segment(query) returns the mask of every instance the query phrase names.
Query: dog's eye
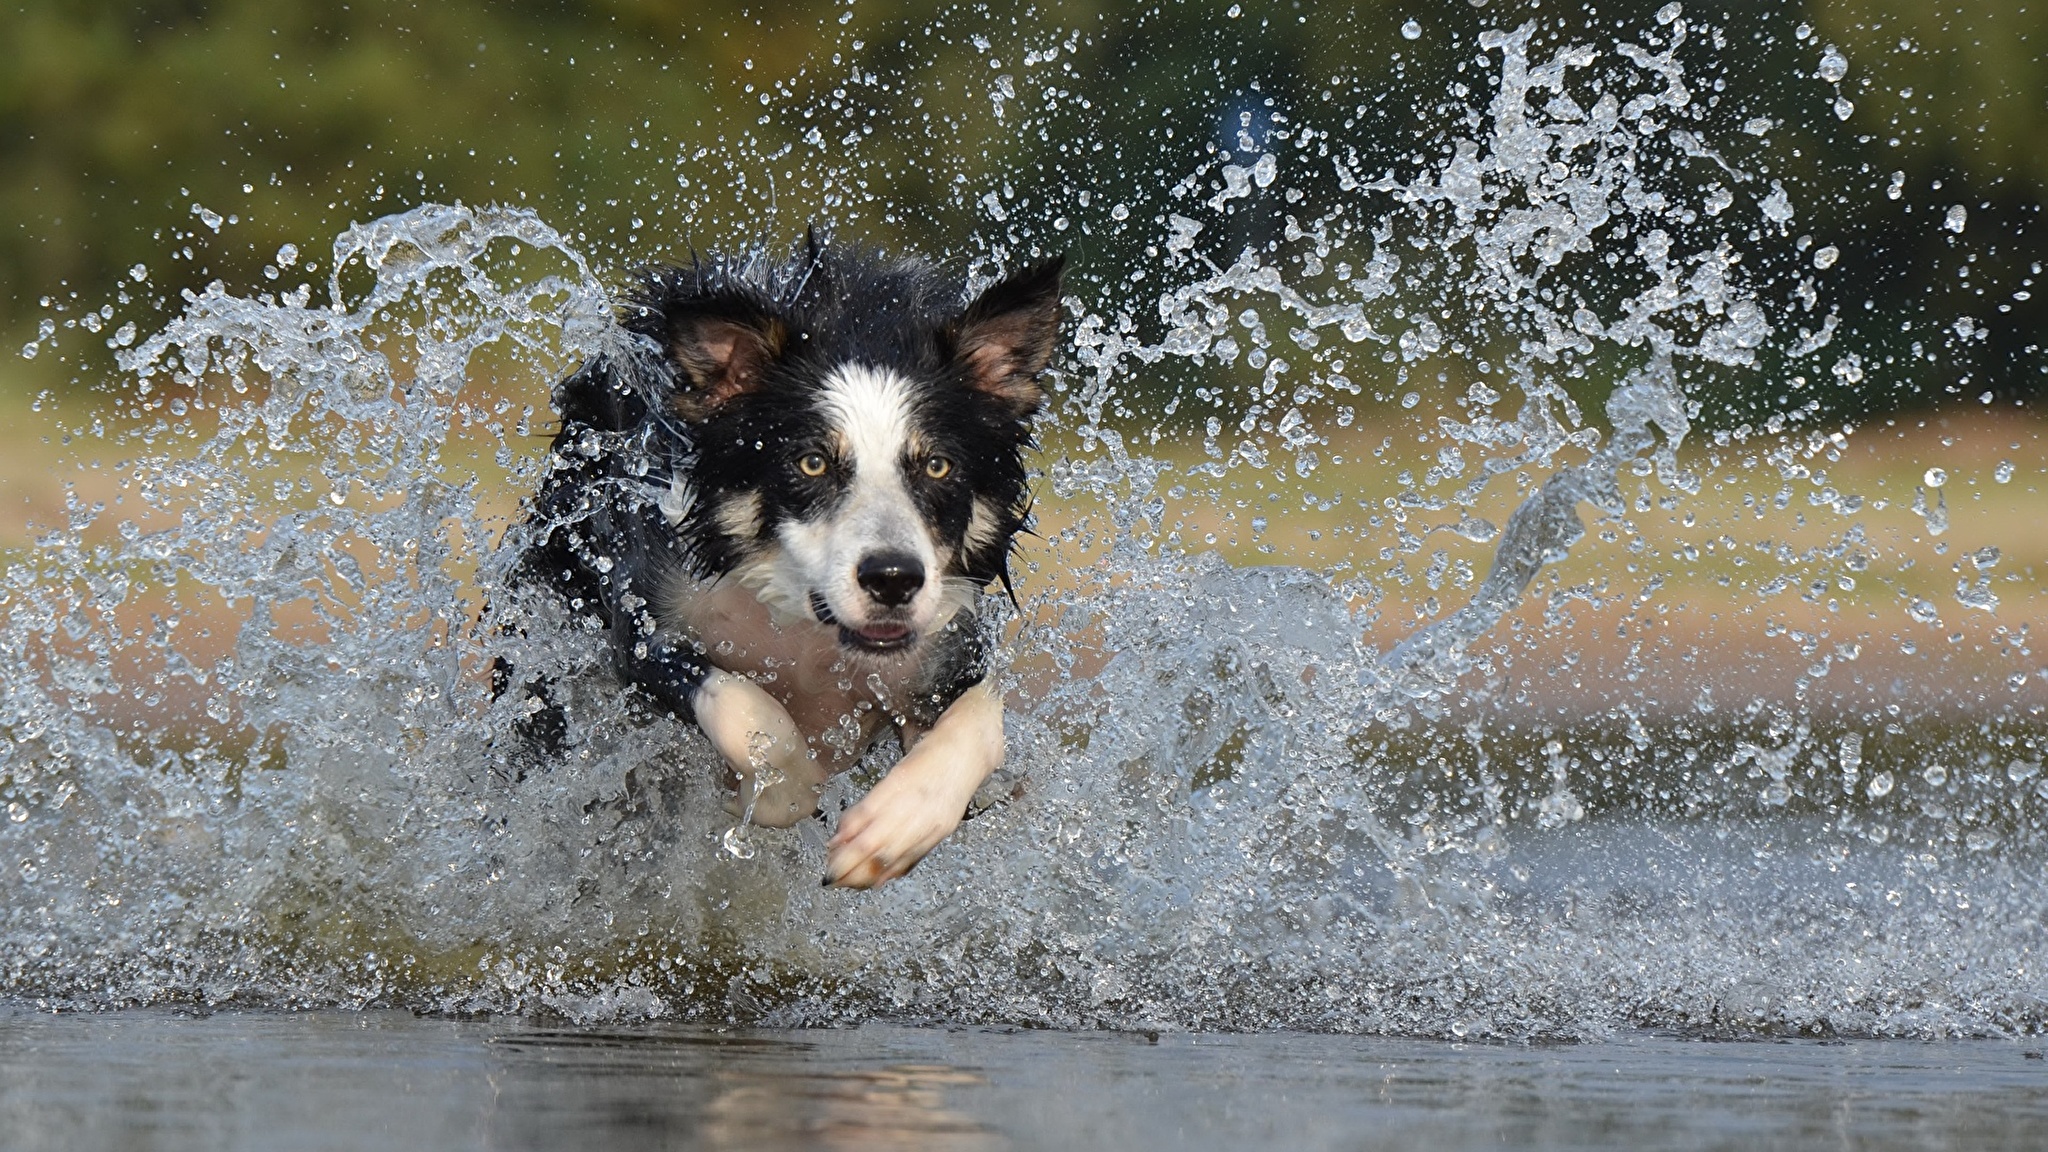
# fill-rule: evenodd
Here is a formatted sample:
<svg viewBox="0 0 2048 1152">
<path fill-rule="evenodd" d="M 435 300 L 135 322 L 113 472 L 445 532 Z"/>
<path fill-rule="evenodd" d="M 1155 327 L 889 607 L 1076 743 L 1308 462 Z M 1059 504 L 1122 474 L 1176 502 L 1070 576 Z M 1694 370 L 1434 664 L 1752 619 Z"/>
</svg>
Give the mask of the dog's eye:
<svg viewBox="0 0 2048 1152">
<path fill-rule="evenodd" d="M 952 473 L 954 465 L 952 461 L 946 457 L 934 455 L 926 460 L 924 468 L 925 473 L 931 480 L 944 480 Z"/>
<path fill-rule="evenodd" d="M 811 452 L 800 457 L 797 463 L 800 471 L 806 477 L 816 478 L 824 476 L 828 469 L 828 462 L 823 454 L 815 452 Z"/>
</svg>

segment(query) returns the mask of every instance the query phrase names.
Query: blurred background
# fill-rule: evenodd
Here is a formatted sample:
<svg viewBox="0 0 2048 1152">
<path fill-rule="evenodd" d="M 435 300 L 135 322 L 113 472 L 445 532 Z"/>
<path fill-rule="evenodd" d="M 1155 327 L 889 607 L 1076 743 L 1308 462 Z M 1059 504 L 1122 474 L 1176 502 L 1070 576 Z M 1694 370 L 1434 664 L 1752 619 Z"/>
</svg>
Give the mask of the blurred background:
<svg viewBox="0 0 2048 1152">
<path fill-rule="evenodd" d="M 1013 235 L 1071 241 L 1085 283 L 1118 284 L 1145 265 L 1154 227 L 1119 228 L 1112 207 L 1150 223 L 1186 167 L 1279 108 L 1337 112 L 1360 171 L 1379 172 L 1426 148 L 1444 129 L 1415 100 L 1441 100 L 1470 60 L 1475 32 L 1543 15 L 1546 39 L 1612 40 L 1651 26 L 1656 1 L 1589 4 L 1577 13 L 1510 3 L 1041 3 L 1016 16 L 983 6 L 877 0 L 797 5 L 691 2 L 516 3 L 265 0 L 13 0 L 0 9 L 0 328 L 10 351 L 128 286 L 144 307 L 221 279 L 233 291 L 260 290 L 282 244 L 317 253 L 343 226 L 428 200 L 527 205 L 573 238 L 604 272 L 758 235 L 783 240 L 818 218 L 870 242 L 950 255 L 971 232 L 1002 246 L 984 197 L 995 191 Z M 1848 416 L 2039 396 L 2048 385 L 2040 301 L 2026 290 L 2044 256 L 2041 214 L 2048 174 L 2048 8 L 2031 0 L 1817 0 L 1692 4 L 1686 17 L 1725 30 L 1713 73 L 1741 103 L 1740 123 L 1771 122 L 1758 154 L 1842 254 L 1836 281 L 1860 287 L 1843 323 L 1888 370 L 1816 385 L 1827 414 Z M 40 360 L 0 359 L 0 394 L 21 398 L 95 376 L 89 346 Z M 1302 178 L 1303 219 L 1336 190 L 1327 171 Z M 1849 71 L 1833 85 L 1815 75 L 1819 45 L 1839 46 Z M 1775 408 L 1776 390 L 1729 381 L 1721 399 Z M 1961 236 L 1919 224 L 1952 204 L 1968 209 Z M 1958 314 L 1983 325 L 1957 336 Z"/>
</svg>

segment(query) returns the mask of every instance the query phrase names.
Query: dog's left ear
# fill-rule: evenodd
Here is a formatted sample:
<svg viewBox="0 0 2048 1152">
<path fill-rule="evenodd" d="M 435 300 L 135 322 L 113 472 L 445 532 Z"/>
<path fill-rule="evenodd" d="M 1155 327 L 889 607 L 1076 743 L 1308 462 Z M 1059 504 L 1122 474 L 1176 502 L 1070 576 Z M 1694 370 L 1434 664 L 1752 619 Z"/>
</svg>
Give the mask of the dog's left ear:
<svg viewBox="0 0 2048 1152">
<path fill-rule="evenodd" d="M 983 291 L 945 331 L 953 355 L 965 370 L 971 387 L 1002 404 L 1022 420 L 1036 413 L 1045 396 L 1036 379 L 1050 362 L 1058 340 L 1061 277 L 1066 259 L 1061 255 L 1018 272 Z"/>
</svg>

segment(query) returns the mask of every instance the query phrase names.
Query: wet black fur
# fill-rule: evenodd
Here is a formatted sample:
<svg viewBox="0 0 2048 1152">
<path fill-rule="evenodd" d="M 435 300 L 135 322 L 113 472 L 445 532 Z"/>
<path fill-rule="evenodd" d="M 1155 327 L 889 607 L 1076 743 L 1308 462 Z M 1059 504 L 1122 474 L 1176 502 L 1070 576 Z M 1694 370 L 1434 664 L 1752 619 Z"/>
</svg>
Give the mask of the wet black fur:
<svg viewBox="0 0 2048 1152">
<path fill-rule="evenodd" d="M 960 473 L 953 483 L 910 485 L 941 544 L 963 541 L 976 496 L 996 509 L 996 530 L 984 546 L 962 550 L 957 567 L 933 574 L 1008 584 L 1007 557 L 1030 505 L 1023 457 L 1038 404 L 1036 387 L 1023 377 L 992 386 L 971 355 L 995 330 L 1022 339 L 1042 367 L 1056 338 L 1059 260 L 1026 269 L 967 303 L 963 284 L 926 262 L 885 257 L 812 239 L 785 261 L 757 254 L 646 269 L 628 292 L 619 322 L 632 339 L 558 383 L 554 398 L 561 420 L 528 521 L 514 583 L 550 589 L 571 611 L 606 632 L 616 672 L 680 717 L 691 716 L 691 696 L 710 668 L 694 645 L 654 626 L 659 585 L 682 571 L 704 580 L 726 574 L 772 543 L 777 520 L 815 515 L 837 497 L 842 476 L 804 479 L 791 463 L 819 442 L 826 428 L 814 400 L 830 371 L 849 362 L 893 370 L 914 383 L 916 421 Z M 971 612 L 964 612 L 928 640 L 912 718 L 927 723 L 985 674 L 984 640 Z M 701 352 L 706 331 L 740 336 L 759 367 L 737 393 L 717 400 Z M 533 741 L 559 748 L 567 729 L 545 683 L 525 689 L 540 700 L 525 726 Z M 657 503 L 678 471 L 690 479 L 696 498 L 680 528 L 670 528 Z M 735 536 L 718 517 L 719 509 L 751 493 L 761 501 L 755 532 Z M 493 670 L 496 692 L 510 688 L 513 672 L 502 664 Z"/>
</svg>

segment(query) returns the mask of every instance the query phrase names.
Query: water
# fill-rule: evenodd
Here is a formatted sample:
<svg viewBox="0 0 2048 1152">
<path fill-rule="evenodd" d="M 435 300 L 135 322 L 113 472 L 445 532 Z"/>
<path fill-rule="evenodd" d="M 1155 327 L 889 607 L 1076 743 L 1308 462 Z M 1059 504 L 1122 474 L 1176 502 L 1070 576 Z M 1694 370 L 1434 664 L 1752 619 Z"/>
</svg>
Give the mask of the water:
<svg viewBox="0 0 2048 1152">
<path fill-rule="evenodd" d="M 29 1008 L 342 1008 L 787 1028 L 892 1021 L 1170 1033 L 1211 1030 L 1543 1041 L 1624 1037 L 1621 1048 L 1476 1050 L 1337 1047 L 1341 1077 L 1395 1052 L 1476 1088 L 1558 1061 L 1588 1078 L 1619 1049 L 1697 1067 L 1713 1049 L 1642 1038 L 2019 1037 L 2048 1027 L 2040 958 L 2044 702 L 2033 535 L 1998 503 L 2032 426 L 1977 422 L 1967 437 L 1822 422 L 1809 380 L 1860 381 L 1886 362 L 1808 231 L 1825 207 L 1797 200 L 1752 143 L 1772 126 L 1707 93 L 1731 49 L 1673 5 L 1616 38 L 1555 37 L 1533 23 L 1486 32 L 1469 84 L 1413 97 L 1444 128 L 1411 157 L 1365 159 L 1344 144 L 1344 114 L 1247 104 L 1215 153 L 1180 154 L 1156 215 L 1074 189 L 1077 218 L 1143 253 L 1144 278 L 1082 281 L 1044 457 L 1042 543 L 1026 553 L 1022 614 L 1005 615 L 1012 754 L 990 807 L 905 881 L 873 895 L 818 890 L 828 824 L 735 836 L 701 735 L 628 709 L 594 671 L 600 649 L 503 584 L 543 429 L 545 384 L 613 341 L 606 270 L 551 221 L 519 208 L 421 205 L 277 259 L 315 277 L 293 291 L 196 293 L 157 331 L 78 322 L 118 358 L 96 409 L 58 414 L 78 476 L 66 518 L 10 564 L 0 608 L 0 995 Z M 506 740 L 517 701 L 488 699 L 492 653 L 579 685 L 565 762 L 532 764 Z M 985 220 L 960 259 L 977 275 L 1072 238 L 968 187 Z M 1075 129 L 1047 92 L 1003 75 L 990 115 Z M 466 1051 L 518 1052 L 522 1025 L 415 1025 Z M 1067 1037 L 1024 1066 L 1039 1075 L 1125 1040 Z M 1214 1042 L 1284 1062 L 1326 1049 L 1293 1035 Z M 211 1028 L 346 1030 L 348 1018 L 255 1016 Z M 835 812 L 892 757 L 885 748 L 826 802 Z M 945 1064 L 937 1032 L 890 1040 Z M 2012 1048 L 1966 1048 L 1928 1059 L 2005 1061 Z M 665 1031 L 684 1062 L 708 1033 Z M 762 1045 L 842 1043 L 771 1032 Z"/>
<path fill-rule="evenodd" d="M 0 1018 L 0 1113 L 9 1147 L 318 1148 L 793 1148 L 992 1149 L 1018 1148 L 1805 1148 L 1821 1144 L 1880 1149 L 2031 1147 L 2048 1115 L 2048 1073 L 2038 1049 L 2001 1041 L 1708 1043 L 1641 1034 L 1589 1046 L 1480 1045 L 1288 1033 L 1213 1035 L 908 1028 L 872 1023 L 855 1029 L 795 1031 L 633 1023 L 571 1030 L 536 1023 L 422 1020 L 396 1011 L 193 1017 L 138 1011 L 101 1016 Z"/>
</svg>

